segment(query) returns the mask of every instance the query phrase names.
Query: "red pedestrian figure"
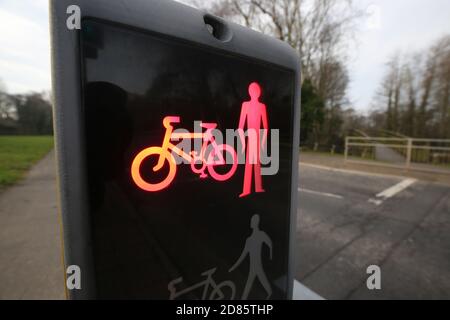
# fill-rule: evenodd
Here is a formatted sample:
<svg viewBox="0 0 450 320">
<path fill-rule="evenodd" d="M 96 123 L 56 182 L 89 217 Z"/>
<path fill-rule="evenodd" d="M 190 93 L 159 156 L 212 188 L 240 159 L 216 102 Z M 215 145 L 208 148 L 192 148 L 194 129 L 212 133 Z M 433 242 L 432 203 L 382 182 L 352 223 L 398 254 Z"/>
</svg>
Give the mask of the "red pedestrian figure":
<svg viewBox="0 0 450 320">
<path fill-rule="evenodd" d="M 242 153 L 247 149 L 246 156 L 245 170 L 243 190 L 239 197 L 245 197 L 251 193 L 252 177 L 252 172 L 254 172 L 255 180 L 255 193 L 264 192 L 262 183 L 260 158 L 261 152 L 264 149 L 267 138 L 268 122 L 265 104 L 261 103 L 259 100 L 261 93 L 261 89 L 258 83 L 254 82 L 249 85 L 248 91 L 250 96 L 250 101 L 246 101 L 242 104 L 239 125 L 239 133 L 242 145 Z M 247 146 L 246 143 L 244 133 L 244 126 L 247 125 Z M 263 136 L 261 142 L 261 124 L 263 128 Z"/>
</svg>

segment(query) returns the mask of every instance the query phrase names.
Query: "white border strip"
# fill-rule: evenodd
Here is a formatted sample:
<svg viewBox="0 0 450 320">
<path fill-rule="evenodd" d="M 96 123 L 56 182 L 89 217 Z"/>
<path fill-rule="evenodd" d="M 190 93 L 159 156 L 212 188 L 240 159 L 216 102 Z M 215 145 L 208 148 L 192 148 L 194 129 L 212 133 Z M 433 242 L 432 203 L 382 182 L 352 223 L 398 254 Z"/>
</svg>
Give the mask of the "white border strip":
<svg viewBox="0 0 450 320">
<path fill-rule="evenodd" d="M 293 292 L 293 300 L 325 300 L 325 299 L 313 291 L 302 284 L 297 280 L 294 279 Z"/>
<path fill-rule="evenodd" d="M 345 169 L 335 168 L 319 165 L 314 164 L 306 163 L 300 161 L 299 164 L 301 166 L 309 167 L 324 170 L 333 171 L 331 172 L 336 172 L 366 176 L 371 176 L 387 178 L 398 179 L 408 179 L 408 177 L 404 176 L 396 175 L 384 174 L 376 173 L 372 173 L 360 171 L 352 170 Z"/>
<path fill-rule="evenodd" d="M 330 193 L 321 192 L 307 189 L 303 188 L 298 188 L 298 191 L 312 194 L 317 195 L 319 195 L 334 198 L 339 199 L 343 199 L 343 196 Z"/>
</svg>

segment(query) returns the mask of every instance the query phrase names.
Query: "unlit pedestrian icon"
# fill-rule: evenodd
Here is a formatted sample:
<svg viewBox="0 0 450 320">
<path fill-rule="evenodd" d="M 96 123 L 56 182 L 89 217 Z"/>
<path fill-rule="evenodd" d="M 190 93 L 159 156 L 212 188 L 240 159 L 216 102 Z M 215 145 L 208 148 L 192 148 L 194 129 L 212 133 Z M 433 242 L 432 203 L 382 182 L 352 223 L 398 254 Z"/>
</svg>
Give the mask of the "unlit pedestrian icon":
<svg viewBox="0 0 450 320">
<path fill-rule="evenodd" d="M 263 244 L 267 245 L 270 251 L 270 258 L 272 261 L 272 242 L 268 235 L 259 228 L 260 216 L 256 214 L 251 217 L 252 234 L 246 240 L 244 248 L 240 256 L 233 266 L 228 270 L 231 272 L 235 269 L 249 256 L 249 273 L 241 299 L 244 300 L 248 299 L 249 294 L 256 279 L 261 283 L 267 294 L 266 298 L 269 299 L 272 294 L 271 286 L 263 268 L 262 259 Z M 230 280 L 226 280 L 222 282 L 216 282 L 212 275 L 217 271 L 217 266 L 206 271 L 201 274 L 205 279 L 181 290 L 177 290 L 176 286 L 183 282 L 183 277 L 176 278 L 168 284 L 168 289 L 170 293 L 169 299 L 176 299 L 187 294 L 201 290 L 202 293 L 201 298 L 203 300 L 207 299 L 216 300 L 226 299 L 233 300 L 235 297 L 236 288 L 234 283 Z"/>
<path fill-rule="evenodd" d="M 259 229 L 259 223 L 260 219 L 258 214 L 254 214 L 251 219 L 251 227 L 253 230 L 252 234 L 247 239 L 244 248 L 240 256 L 234 265 L 229 270 L 230 273 L 243 262 L 247 255 L 249 256 L 249 274 L 242 296 L 242 300 L 246 300 L 257 277 L 267 293 L 267 300 L 272 294 L 272 290 L 269 282 L 263 268 L 262 259 L 263 244 L 265 244 L 269 247 L 270 253 L 270 259 L 272 259 L 272 242 L 268 235 L 263 231 Z"/>
</svg>

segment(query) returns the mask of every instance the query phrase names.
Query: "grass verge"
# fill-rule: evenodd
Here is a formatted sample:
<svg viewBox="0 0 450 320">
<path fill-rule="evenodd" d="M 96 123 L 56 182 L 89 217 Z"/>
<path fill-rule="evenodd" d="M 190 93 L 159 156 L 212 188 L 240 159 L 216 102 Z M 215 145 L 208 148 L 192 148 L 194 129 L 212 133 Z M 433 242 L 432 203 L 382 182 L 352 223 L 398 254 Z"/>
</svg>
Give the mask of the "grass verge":
<svg viewBox="0 0 450 320">
<path fill-rule="evenodd" d="M 49 136 L 0 136 L 0 189 L 13 184 L 19 180 L 29 168 L 49 152 L 53 146 L 53 137 Z"/>
</svg>

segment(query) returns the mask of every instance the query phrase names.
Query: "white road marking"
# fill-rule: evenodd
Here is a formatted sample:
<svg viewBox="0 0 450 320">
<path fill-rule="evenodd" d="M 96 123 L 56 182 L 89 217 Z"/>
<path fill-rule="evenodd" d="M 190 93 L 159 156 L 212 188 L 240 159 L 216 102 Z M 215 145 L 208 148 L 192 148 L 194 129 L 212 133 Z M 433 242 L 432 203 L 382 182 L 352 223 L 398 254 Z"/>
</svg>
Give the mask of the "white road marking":
<svg viewBox="0 0 450 320">
<path fill-rule="evenodd" d="M 374 204 L 378 206 L 379 205 L 384 201 L 382 200 L 370 198 L 368 201 L 370 203 Z"/>
<path fill-rule="evenodd" d="M 416 179 L 415 179 L 409 178 L 411 179 L 406 179 L 391 187 L 381 192 L 376 195 L 378 197 L 389 198 L 409 187 L 411 185 L 416 182 Z"/>
<path fill-rule="evenodd" d="M 413 184 L 417 181 L 416 179 L 408 178 L 409 179 L 405 179 L 398 183 L 392 186 L 377 194 L 375 199 L 371 198 L 367 201 L 374 204 L 378 206 L 379 205 L 384 201 L 394 196 L 407 188 Z"/>
<path fill-rule="evenodd" d="M 299 162 L 299 165 L 302 166 L 314 168 L 324 170 L 335 172 L 351 174 L 365 176 L 370 176 L 387 178 L 400 179 L 407 179 L 407 177 L 398 175 L 383 174 L 377 173 L 372 173 L 354 170 L 336 168 L 313 164 L 301 162 Z"/>
<path fill-rule="evenodd" d="M 298 191 L 312 194 L 324 196 L 339 199 L 343 199 L 343 197 L 342 196 L 330 193 L 321 192 L 307 189 L 303 188 L 298 188 Z"/>
</svg>

